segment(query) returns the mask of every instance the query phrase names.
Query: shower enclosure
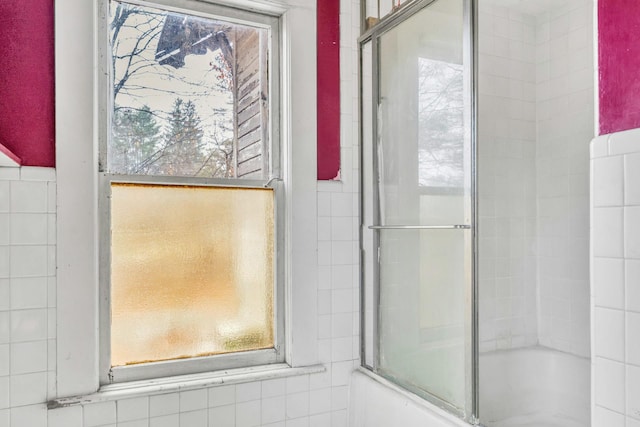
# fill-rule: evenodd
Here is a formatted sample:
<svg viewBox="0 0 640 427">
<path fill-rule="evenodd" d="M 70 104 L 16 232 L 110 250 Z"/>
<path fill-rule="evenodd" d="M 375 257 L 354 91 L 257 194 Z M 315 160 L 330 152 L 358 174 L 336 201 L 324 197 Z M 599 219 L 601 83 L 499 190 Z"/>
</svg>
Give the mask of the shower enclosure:
<svg viewBox="0 0 640 427">
<path fill-rule="evenodd" d="M 393 5 L 381 20 L 362 19 L 372 26 L 360 38 L 362 186 L 362 356 L 363 366 L 471 423 L 489 426 L 588 426 L 589 418 L 588 149 L 593 133 L 592 1 L 588 0 L 415 0 Z M 362 7 L 365 14 L 371 9 L 367 1 Z"/>
</svg>

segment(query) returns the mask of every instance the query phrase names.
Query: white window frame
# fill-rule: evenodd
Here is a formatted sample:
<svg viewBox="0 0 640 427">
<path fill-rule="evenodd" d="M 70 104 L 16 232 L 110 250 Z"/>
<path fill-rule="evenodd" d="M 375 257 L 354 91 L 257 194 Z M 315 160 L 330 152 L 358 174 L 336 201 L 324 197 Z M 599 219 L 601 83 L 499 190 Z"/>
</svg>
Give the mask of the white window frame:
<svg viewBox="0 0 640 427">
<path fill-rule="evenodd" d="M 173 176 L 135 176 L 109 173 L 99 169 L 99 246 L 100 308 L 100 383 L 105 384 L 197 373 L 226 369 L 280 363 L 284 361 L 284 312 L 283 259 L 275 256 L 284 245 L 283 237 L 284 199 L 280 170 L 279 145 L 279 61 L 279 20 L 277 16 L 263 14 L 192 0 L 155 0 L 151 1 L 129 0 L 118 0 L 126 3 L 215 20 L 265 29 L 269 32 L 269 68 L 267 72 L 269 100 L 268 113 L 268 148 L 269 170 L 264 171 L 264 180 L 201 178 Z M 111 229 L 110 225 L 111 211 L 111 183 L 145 183 L 165 185 L 189 185 L 213 188 L 272 188 L 274 192 L 275 222 L 274 273 L 274 348 L 259 350 L 236 352 L 211 356 L 169 360 L 125 366 L 111 367 L 111 306 L 110 302 L 111 288 Z M 112 47 L 108 42 L 110 31 L 108 18 L 100 21 L 99 48 L 104 50 L 101 76 L 103 76 L 101 105 L 110 105 L 109 110 L 98 118 L 102 132 L 99 138 L 100 148 L 99 168 L 107 169 L 107 153 L 111 131 L 113 104 L 111 66 Z M 106 16 L 109 16 L 110 0 L 100 0 Z"/>
<path fill-rule="evenodd" d="M 100 29 L 105 16 L 105 10 L 86 0 L 55 0 L 56 88 L 57 224 L 57 398 L 93 393 L 100 390 L 99 265 L 98 151 L 100 138 L 104 131 L 104 115 L 108 107 L 101 100 L 102 81 L 101 70 Z M 284 248 L 275 255 L 284 259 L 285 363 L 292 367 L 310 366 L 318 362 L 317 322 L 316 159 L 316 89 L 315 0 L 290 0 L 282 2 L 267 0 L 237 0 L 215 2 L 277 16 L 281 23 L 281 64 L 280 117 L 282 184 L 285 193 Z M 174 0 L 171 4 L 180 5 L 183 0 Z"/>
</svg>

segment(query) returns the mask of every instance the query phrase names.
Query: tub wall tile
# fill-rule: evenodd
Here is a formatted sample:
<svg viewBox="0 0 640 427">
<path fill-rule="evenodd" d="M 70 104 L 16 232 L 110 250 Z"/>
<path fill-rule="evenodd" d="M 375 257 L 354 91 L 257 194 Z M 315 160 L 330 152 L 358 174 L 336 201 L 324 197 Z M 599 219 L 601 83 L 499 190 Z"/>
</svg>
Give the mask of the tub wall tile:
<svg viewBox="0 0 640 427">
<path fill-rule="evenodd" d="M 596 356 L 602 357 L 622 362 L 625 360 L 625 315 L 624 311 L 597 307 L 595 310 L 595 352 Z"/>
<path fill-rule="evenodd" d="M 625 306 L 625 264 L 623 259 L 609 258 L 594 258 L 593 263 L 595 302 L 598 307 L 604 307 L 624 310 Z"/>
<path fill-rule="evenodd" d="M 589 324 L 589 293 L 589 142 L 594 130 L 593 76 L 590 2 L 560 8 L 549 13 L 526 15 L 485 2 L 480 2 L 479 91 L 481 105 L 479 127 L 480 235 L 481 348 L 483 352 L 539 344 L 585 357 L 590 355 Z M 598 191 L 601 206 L 619 206 L 622 202 L 622 165 L 619 159 L 609 159 L 609 139 L 604 136 L 591 146 L 593 154 L 601 160 L 599 167 L 617 171 Z M 619 211 L 618 229 L 622 230 L 622 215 Z"/>
<path fill-rule="evenodd" d="M 640 420 L 640 366 L 635 366 L 627 363 L 626 370 L 626 412 L 627 416 L 635 419 Z"/>
<path fill-rule="evenodd" d="M 529 225 L 535 222 L 536 179 L 535 174 L 536 151 L 535 146 L 536 107 L 535 74 L 530 74 L 536 59 L 535 37 L 524 38 L 524 34 L 535 34 L 535 20 L 530 16 L 510 10 L 496 8 L 488 2 L 480 2 L 480 42 L 479 81 L 480 101 L 484 106 L 479 123 L 478 168 L 482 191 L 479 202 L 480 222 L 480 247 L 481 349 L 485 351 L 526 346 L 537 342 L 536 312 L 523 309 L 536 305 L 535 291 L 536 281 L 536 269 L 525 275 L 524 269 L 533 259 L 536 235 Z M 529 292 L 519 292 L 525 276 L 530 280 Z"/>
<path fill-rule="evenodd" d="M 640 205 L 640 153 L 635 153 L 624 156 L 625 165 L 624 170 L 625 175 L 624 179 L 625 203 L 627 206 L 634 205 Z"/>
<path fill-rule="evenodd" d="M 594 199 L 593 202 L 595 207 L 608 206 L 619 206 L 623 205 L 624 193 L 623 181 L 624 177 L 623 157 L 617 156 L 612 157 L 607 157 L 599 159 L 594 159 L 594 173 L 607 178 L 594 182 L 593 195 Z"/>
<path fill-rule="evenodd" d="M 633 418 L 629 417 L 627 417 L 626 422 L 626 427 L 640 427 L 640 419 Z"/>
<path fill-rule="evenodd" d="M 595 139 L 592 143 L 592 172 L 593 192 L 620 179 L 619 165 L 623 165 L 622 175 L 625 180 L 618 186 L 624 190 L 624 197 L 619 206 L 599 207 L 597 197 L 592 198 L 591 210 L 593 215 L 592 230 L 592 303 L 594 316 L 593 321 L 593 345 L 595 350 L 593 387 L 595 398 L 593 409 L 593 427 L 623 426 L 634 427 L 640 424 L 640 385 L 640 329 L 640 236 L 640 212 L 637 205 L 637 172 L 640 155 L 640 130 L 634 130 Z M 609 141 L 606 157 L 595 157 L 603 138 Z M 604 159 L 616 167 L 608 168 L 596 167 Z M 620 200 L 617 194 L 616 203 Z"/>
<path fill-rule="evenodd" d="M 44 403 L 55 386 L 55 361 L 50 360 L 49 340 L 56 341 L 55 321 L 48 313 L 49 294 L 55 294 L 55 288 L 54 271 L 50 272 L 47 267 L 47 247 L 55 247 L 55 234 L 50 232 L 56 223 L 50 223 L 47 208 L 51 195 L 50 188 L 55 189 L 55 171 L 51 168 L 14 168 L 11 173 L 0 173 L 0 227 L 0 328 L 0 410 L 0 426 L 46 426 L 49 418 Z M 68 416 L 61 413 L 51 415 L 51 425 L 74 425 L 73 417 L 68 418 L 69 423 L 61 424 Z"/>
<path fill-rule="evenodd" d="M 536 200 L 538 208 L 537 252 L 540 322 L 552 327 L 538 332 L 543 345 L 585 357 L 589 357 L 589 323 L 583 320 L 589 318 L 589 283 L 587 277 L 589 266 L 588 240 L 589 236 L 588 192 L 589 184 L 589 140 L 593 135 L 594 123 L 592 42 L 591 37 L 591 2 L 584 2 L 579 5 L 555 8 L 550 12 L 537 16 L 537 29 L 543 32 L 548 23 L 549 33 L 537 43 L 539 65 L 536 83 L 538 97 L 536 101 L 537 121 L 536 164 L 537 187 Z M 619 190 L 600 192 L 603 203 L 615 203 L 620 197 Z M 622 166 L 605 158 L 601 166 L 621 172 Z M 605 154 L 606 139 L 595 146 L 595 153 Z M 571 326 L 570 334 L 563 333 L 563 322 L 569 322 Z M 611 187 L 618 183 L 612 178 Z M 614 176 L 621 180 L 620 174 Z M 557 307 L 568 307 L 561 310 Z"/>
<path fill-rule="evenodd" d="M 625 427 L 625 417 L 621 414 L 610 410 L 600 406 L 595 407 L 594 419 L 593 417 L 595 426 Z"/>
<path fill-rule="evenodd" d="M 625 262 L 625 299 L 626 309 L 629 311 L 640 312 L 640 286 L 637 285 L 640 283 L 640 260 L 630 260 L 628 258 Z"/>
<path fill-rule="evenodd" d="M 626 312 L 626 325 L 625 329 L 626 335 L 626 361 L 631 364 L 638 366 L 640 366 L 640 313 L 632 312 Z"/>
</svg>

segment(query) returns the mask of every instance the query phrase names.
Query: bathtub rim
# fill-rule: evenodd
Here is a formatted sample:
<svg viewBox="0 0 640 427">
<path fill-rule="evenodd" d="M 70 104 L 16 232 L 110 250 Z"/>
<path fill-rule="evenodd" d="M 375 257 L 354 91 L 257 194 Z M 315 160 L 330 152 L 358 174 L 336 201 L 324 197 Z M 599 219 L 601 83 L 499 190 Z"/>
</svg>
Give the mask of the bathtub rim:
<svg viewBox="0 0 640 427">
<path fill-rule="evenodd" d="M 543 361 L 537 364 L 535 368 L 541 370 L 537 375 L 533 374 L 536 378 L 543 376 L 543 381 L 524 383 L 521 392 L 532 391 L 540 392 L 540 388 L 544 389 L 543 393 L 556 394 L 561 395 L 567 392 L 567 384 L 575 383 L 575 374 L 584 374 L 589 384 L 582 393 L 571 394 L 573 400 L 566 402 L 569 403 L 561 408 L 570 409 L 576 402 L 581 401 L 580 405 L 585 404 L 584 408 L 588 413 L 586 417 L 582 417 L 583 410 L 562 412 L 560 414 L 566 416 L 582 425 L 585 421 L 593 425 L 592 415 L 593 411 L 591 405 L 592 400 L 590 390 L 593 384 L 592 363 L 592 358 L 540 345 L 533 346 L 521 347 L 510 349 L 503 349 L 481 353 L 479 359 L 479 371 L 482 371 L 482 362 L 488 358 L 493 359 L 493 363 L 506 369 L 518 369 L 519 364 L 529 358 L 544 357 Z M 550 391 L 547 383 L 554 376 L 553 368 L 561 368 L 563 372 L 570 372 L 559 387 Z M 491 415 L 492 411 L 485 411 L 487 400 L 483 400 L 479 406 L 480 421 L 484 419 L 482 413 Z M 491 422 L 502 422 L 518 415 L 513 413 L 505 418 L 501 418 Z M 505 362 L 500 360 L 502 358 L 517 359 L 504 367 Z M 562 369 L 565 364 L 570 364 L 571 368 L 580 371 L 578 372 Z M 493 390 L 497 393 L 499 401 L 501 390 Z M 541 402 L 550 396 L 542 396 Z M 487 394 L 480 393 L 479 398 Z M 532 374 L 524 373 L 525 377 Z M 479 385 L 482 389 L 482 379 Z M 485 421 L 489 417 L 484 417 Z"/>
<path fill-rule="evenodd" d="M 381 375 L 362 366 L 358 366 L 353 372 L 352 375 L 362 374 L 372 380 L 389 389 L 400 397 L 408 400 L 423 409 L 453 426 L 467 427 L 473 426 L 484 427 L 480 424 L 470 424 L 461 417 L 456 415 L 450 411 L 411 391 L 402 387 Z"/>
</svg>

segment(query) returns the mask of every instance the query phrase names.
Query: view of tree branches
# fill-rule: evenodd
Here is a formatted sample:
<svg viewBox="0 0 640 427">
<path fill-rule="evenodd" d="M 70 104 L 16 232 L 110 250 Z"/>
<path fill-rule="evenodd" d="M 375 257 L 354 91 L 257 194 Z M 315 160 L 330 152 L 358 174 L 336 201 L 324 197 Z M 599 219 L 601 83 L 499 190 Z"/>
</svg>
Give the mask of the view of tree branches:
<svg viewBox="0 0 640 427">
<path fill-rule="evenodd" d="M 233 164 L 234 112 L 233 100 L 232 47 L 227 36 L 234 30 L 232 25 L 207 19 L 183 15 L 154 8 L 111 1 L 110 33 L 113 110 L 111 124 L 112 132 L 108 147 L 108 169 L 110 173 L 216 177 L 225 178 L 234 176 Z"/>
<path fill-rule="evenodd" d="M 422 186 L 434 187 L 459 188 L 464 186 L 464 126 L 463 69 L 461 65 L 428 59 L 420 58 L 419 65 L 419 181 Z"/>
</svg>

